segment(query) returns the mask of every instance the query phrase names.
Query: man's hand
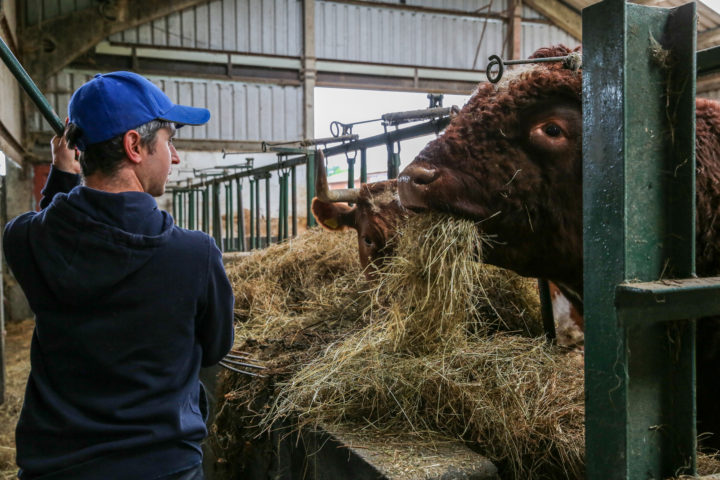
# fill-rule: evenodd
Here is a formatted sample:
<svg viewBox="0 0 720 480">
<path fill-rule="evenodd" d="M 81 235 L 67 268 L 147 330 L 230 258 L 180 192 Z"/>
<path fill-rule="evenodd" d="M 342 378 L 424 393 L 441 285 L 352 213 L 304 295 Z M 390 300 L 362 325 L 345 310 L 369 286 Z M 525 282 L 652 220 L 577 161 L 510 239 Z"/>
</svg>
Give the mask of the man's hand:
<svg viewBox="0 0 720 480">
<path fill-rule="evenodd" d="M 80 163 L 76 159 L 76 150 L 68 148 L 64 135 L 59 137 L 55 135 L 51 140 L 52 164 L 55 168 L 68 173 L 79 174 L 82 172 Z"/>
</svg>

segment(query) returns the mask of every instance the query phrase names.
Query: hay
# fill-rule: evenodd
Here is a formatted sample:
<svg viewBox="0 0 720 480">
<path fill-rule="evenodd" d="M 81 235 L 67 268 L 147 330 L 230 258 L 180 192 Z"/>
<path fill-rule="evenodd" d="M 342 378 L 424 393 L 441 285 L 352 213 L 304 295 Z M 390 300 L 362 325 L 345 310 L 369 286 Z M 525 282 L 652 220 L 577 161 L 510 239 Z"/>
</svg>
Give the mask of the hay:
<svg viewBox="0 0 720 480">
<path fill-rule="evenodd" d="M 0 405 L 0 480 L 16 479 L 18 468 L 15 461 L 15 429 L 23 402 L 25 387 L 30 370 L 29 350 L 34 324 L 34 319 L 27 319 L 20 322 L 6 323 L 7 335 L 5 339 L 6 366 L 5 402 Z"/>
<path fill-rule="evenodd" d="M 577 358 L 547 346 L 541 336 L 540 308 L 535 282 L 478 262 L 482 240 L 472 222 L 420 216 L 409 223 L 396 240 L 396 256 L 389 259 L 371 282 L 365 282 L 358 267 L 355 234 L 337 235 L 312 231 L 287 245 L 275 246 L 227 268 L 238 298 L 237 349 L 250 352 L 270 367 L 270 377 L 261 380 L 227 373 L 222 388 L 226 397 L 212 432 L 224 458 L 238 459 L 248 454 L 247 440 L 291 419 L 297 420 L 292 429 L 309 425 L 355 424 L 388 435 L 394 430 L 458 438 L 468 441 L 501 466 L 509 478 L 548 475 L 566 478 L 582 475 L 582 375 Z"/>
<path fill-rule="evenodd" d="M 500 289 L 523 282 L 505 271 L 488 267 L 476 261 L 482 240 L 472 222 L 423 217 L 408 224 L 397 241 L 397 253 L 378 273 L 374 287 L 368 292 L 372 299 L 364 315 L 372 319 L 364 329 L 346 335 L 286 381 L 279 384 L 274 404 L 262 420 L 266 429 L 285 417 L 297 415 L 300 426 L 354 423 L 384 433 L 392 431 L 435 432 L 472 442 L 502 469 L 505 478 L 580 478 L 583 471 L 583 412 L 582 361 L 561 349 L 549 347 L 543 339 L 512 335 L 502 331 L 539 323 L 539 306 L 534 286 L 516 291 Z"/>
</svg>

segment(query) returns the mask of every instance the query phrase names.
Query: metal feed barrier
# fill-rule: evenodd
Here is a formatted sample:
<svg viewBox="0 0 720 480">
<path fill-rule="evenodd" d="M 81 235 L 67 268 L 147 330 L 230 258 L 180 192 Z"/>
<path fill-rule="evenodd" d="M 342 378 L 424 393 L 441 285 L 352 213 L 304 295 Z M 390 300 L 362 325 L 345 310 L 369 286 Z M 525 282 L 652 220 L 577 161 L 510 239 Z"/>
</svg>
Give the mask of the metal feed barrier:
<svg viewBox="0 0 720 480">
<path fill-rule="evenodd" d="M 268 246 L 298 234 L 298 201 L 304 201 L 307 214 L 305 226 L 311 227 L 316 224 L 309 207 L 315 194 L 315 150 L 322 145 L 325 156 L 345 155 L 348 167 L 348 187 L 353 189 L 357 170 L 356 159 L 360 153 L 360 182 L 367 182 L 367 148 L 385 145 L 388 151 L 388 179 L 397 177 L 400 163 L 399 146 L 402 141 L 443 131 L 457 107 L 441 108 L 438 96 L 429 95 L 431 105 L 429 109 L 385 114 L 379 119 L 349 124 L 334 122 L 331 127 L 334 137 L 297 142 L 263 143 L 264 150 L 277 153 L 277 163 L 255 168 L 251 158 L 241 164 L 194 171 L 195 178 L 183 184 L 170 185 L 168 189 L 173 195 L 172 212 L 177 224 L 184 228 L 201 230 L 213 236 L 220 249 L 225 252 L 247 251 Z M 369 122 L 382 122 L 386 132 L 362 139 L 352 133 L 353 126 Z M 298 200 L 297 166 L 306 165 L 306 197 Z M 277 207 L 279 213 L 275 229 L 270 215 L 271 207 Z M 248 201 L 243 201 L 245 188 L 249 189 Z M 244 219 L 246 203 L 249 211 L 249 220 Z M 279 193 L 273 198 L 271 191 L 274 185 Z M 416 124 L 401 129 L 400 125 L 412 122 Z M 328 148 L 327 144 L 338 144 Z"/>
</svg>

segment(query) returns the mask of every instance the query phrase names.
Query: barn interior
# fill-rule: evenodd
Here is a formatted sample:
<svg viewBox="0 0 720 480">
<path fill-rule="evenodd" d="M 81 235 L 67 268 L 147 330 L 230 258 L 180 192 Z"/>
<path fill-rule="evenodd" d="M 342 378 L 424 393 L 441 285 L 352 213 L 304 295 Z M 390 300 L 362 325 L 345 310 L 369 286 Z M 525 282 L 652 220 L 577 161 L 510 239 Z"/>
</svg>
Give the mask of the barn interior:
<svg viewBox="0 0 720 480">
<path fill-rule="evenodd" d="M 227 270 L 247 282 L 254 261 L 269 271 L 293 239 L 320 233 L 309 206 L 315 193 L 316 148 L 322 148 L 335 169 L 326 173 L 332 189 L 392 178 L 418 153 L 408 143 L 422 145 L 440 134 L 456 110 L 488 76 L 486 70 L 493 54 L 505 60 L 526 59 L 538 48 L 561 43 L 572 48 L 583 43 L 583 24 L 592 0 L 0 0 L 0 36 L 18 63 L 6 59 L 0 69 L 0 221 L 3 225 L 21 213 L 38 209 L 51 161 L 50 140 L 65 117 L 72 93 L 95 74 L 125 69 L 146 76 L 175 102 L 209 109 L 213 115 L 206 126 L 179 129 L 175 143 L 182 164 L 171 173 L 166 194 L 157 201 L 182 227 L 209 233 L 223 252 Z M 571 448 L 555 455 L 562 467 L 518 469 L 458 439 L 441 436 L 419 439 L 418 432 L 406 431 L 389 439 L 309 422 L 296 429 L 289 427 L 298 418 L 272 419 L 279 426 L 250 449 L 217 448 L 239 426 L 226 416 L 210 427 L 215 443 L 205 449 L 205 478 L 361 479 L 370 478 L 404 479 L 583 478 L 584 471 Z M 0 479 L 16 478 L 14 431 L 29 370 L 29 348 L 34 316 L 19 285 L 3 260 L 0 319 Z M 202 371 L 206 383 L 215 384 L 218 409 L 271 401 L 254 376 L 235 371 L 232 363 Z M 348 278 L 363 276 L 356 261 L 356 240 L 346 235 L 325 246 L 316 238 L 292 261 L 298 264 L 324 256 L 310 249 L 315 244 L 345 252 L 336 267 L 346 290 L 335 292 L 336 302 L 352 291 Z M 706 50 L 720 44 L 720 13 L 698 0 L 696 50 Z M 696 96 L 720 99 L 720 72 L 698 77 Z M 331 101 L 317 101 L 337 91 L 349 98 L 333 125 L 326 125 Z M 530 337 L 542 336 L 540 302 L 534 282 L 530 287 L 535 326 Z M 563 358 L 556 367 L 565 381 L 578 372 L 577 357 Z M 680 0 L 640 0 L 637 5 L 675 9 L 685 3 Z M 720 474 L 720 460 L 706 456 L 699 459 L 704 474 Z M 384 99 L 413 92 L 414 99 L 392 111 Z M 26 90 L 36 87 L 51 110 L 44 114 Z M 334 292 L 336 278 L 312 277 L 315 287 Z M 581 404 L 582 381 L 568 396 Z M 17 65 L 26 71 L 32 85 L 17 78 Z M 326 347 L 335 337 L 329 335 L 311 348 Z M 258 398 L 246 398 L 236 392 L 258 392 Z M 263 331 L 262 340 L 272 344 L 272 332 Z M 262 351 L 255 349 L 249 361 L 259 360 Z M 562 438 L 569 444 L 579 440 L 569 434 Z M 257 297 L 270 285 L 257 284 Z M 365 117 L 352 110 L 362 103 Z M 252 288 L 247 283 L 238 283 L 238 291 Z M 377 129 L 363 130 L 366 119 Z M 287 380 L 288 368 L 276 374 Z"/>
</svg>

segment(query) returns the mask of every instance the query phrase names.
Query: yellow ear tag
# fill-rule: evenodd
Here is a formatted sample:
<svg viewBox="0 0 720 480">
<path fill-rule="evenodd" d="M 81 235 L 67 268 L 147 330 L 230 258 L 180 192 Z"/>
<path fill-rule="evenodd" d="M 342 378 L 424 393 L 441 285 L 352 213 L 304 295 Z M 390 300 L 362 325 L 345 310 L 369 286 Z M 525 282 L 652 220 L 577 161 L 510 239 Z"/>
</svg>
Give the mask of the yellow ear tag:
<svg viewBox="0 0 720 480">
<path fill-rule="evenodd" d="M 338 224 L 336 219 L 332 218 L 330 218 L 325 221 L 326 226 L 330 228 L 331 229 L 336 229 L 338 228 Z"/>
</svg>

